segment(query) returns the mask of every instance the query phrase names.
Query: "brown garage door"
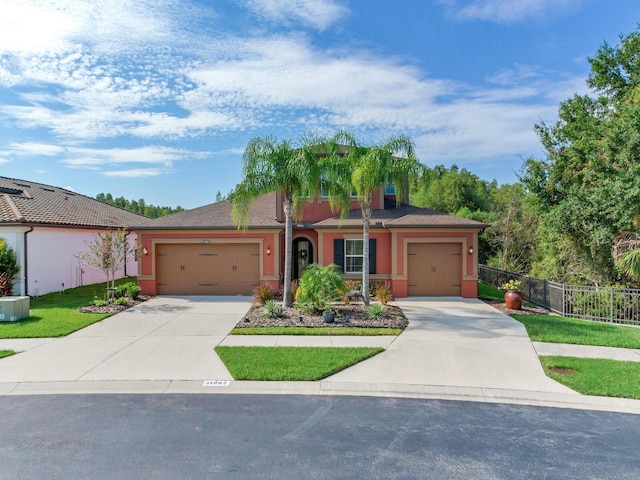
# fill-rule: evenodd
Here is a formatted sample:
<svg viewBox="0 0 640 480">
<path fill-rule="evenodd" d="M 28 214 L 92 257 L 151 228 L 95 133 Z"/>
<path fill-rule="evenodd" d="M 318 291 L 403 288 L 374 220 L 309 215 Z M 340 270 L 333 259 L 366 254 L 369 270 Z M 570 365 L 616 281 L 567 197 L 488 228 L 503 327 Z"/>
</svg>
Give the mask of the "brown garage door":
<svg viewBox="0 0 640 480">
<path fill-rule="evenodd" d="M 156 250 L 156 278 L 158 290 L 158 294 L 185 295 L 251 295 L 255 287 L 259 284 L 260 276 L 259 260 L 260 261 L 259 244 L 219 244 L 158 244 Z"/>
<path fill-rule="evenodd" d="M 408 266 L 407 270 L 408 280 L 408 296 L 461 296 L 461 275 L 462 267 L 461 244 L 457 243 L 408 243 Z"/>
</svg>

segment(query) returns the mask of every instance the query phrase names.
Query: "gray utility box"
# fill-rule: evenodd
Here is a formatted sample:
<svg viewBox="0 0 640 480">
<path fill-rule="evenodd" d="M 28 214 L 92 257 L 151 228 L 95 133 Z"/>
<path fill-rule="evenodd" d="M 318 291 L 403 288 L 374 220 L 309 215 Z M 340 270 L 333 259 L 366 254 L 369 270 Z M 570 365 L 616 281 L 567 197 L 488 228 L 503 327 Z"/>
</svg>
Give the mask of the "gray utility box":
<svg viewBox="0 0 640 480">
<path fill-rule="evenodd" d="M 26 296 L 8 296 L 4 297 L 0 297 L 0 322 L 13 322 L 28 317 L 30 308 L 30 297 Z"/>
</svg>

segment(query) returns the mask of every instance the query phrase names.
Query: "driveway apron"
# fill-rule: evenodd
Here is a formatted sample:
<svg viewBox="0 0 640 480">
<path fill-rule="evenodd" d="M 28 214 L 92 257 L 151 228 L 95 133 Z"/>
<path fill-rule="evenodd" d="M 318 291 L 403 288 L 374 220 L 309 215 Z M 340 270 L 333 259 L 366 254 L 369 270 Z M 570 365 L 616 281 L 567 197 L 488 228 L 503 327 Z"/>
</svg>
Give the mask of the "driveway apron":
<svg viewBox="0 0 640 480">
<path fill-rule="evenodd" d="M 366 381 L 370 383 L 470 387 L 564 393 L 576 393 L 545 376 L 535 350 L 522 324 L 481 301 L 476 299 L 442 298 L 400 299 L 397 304 L 402 308 L 410 321 L 409 326 L 405 330 L 387 350 L 369 360 L 329 377 L 326 381 L 335 382 Z"/>
<path fill-rule="evenodd" d="M 0 382 L 37 382 L 91 380 L 231 380 L 231 376 L 213 350 L 223 339 L 250 307 L 250 297 L 158 297 L 62 338 L 50 340 L 12 357 L 4 358 L 0 366 Z"/>
</svg>

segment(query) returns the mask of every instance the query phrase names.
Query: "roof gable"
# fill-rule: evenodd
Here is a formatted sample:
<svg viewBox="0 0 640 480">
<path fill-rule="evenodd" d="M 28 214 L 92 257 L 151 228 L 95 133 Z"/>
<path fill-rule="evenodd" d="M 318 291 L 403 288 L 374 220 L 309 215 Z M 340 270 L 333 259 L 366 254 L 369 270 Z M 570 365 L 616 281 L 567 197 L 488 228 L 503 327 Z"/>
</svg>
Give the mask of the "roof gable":
<svg viewBox="0 0 640 480">
<path fill-rule="evenodd" d="M 196 208 L 179 212 L 152 220 L 143 224 L 132 224 L 131 228 L 135 230 L 180 229 L 238 229 L 231 216 L 232 202 L 222 201 Z M 246 228 L 283 228 L 283 224 L 276 220 L 276 193 L 271 193 L 258 197 L 249 210 L 249 220 Z"/>
</svg>

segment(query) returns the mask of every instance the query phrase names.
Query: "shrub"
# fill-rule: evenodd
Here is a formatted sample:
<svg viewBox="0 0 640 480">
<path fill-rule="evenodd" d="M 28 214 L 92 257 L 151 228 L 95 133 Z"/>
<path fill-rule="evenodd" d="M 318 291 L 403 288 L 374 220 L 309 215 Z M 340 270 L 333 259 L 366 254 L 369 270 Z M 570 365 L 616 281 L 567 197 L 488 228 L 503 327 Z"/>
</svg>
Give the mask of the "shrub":
<svg viewBox="0 0 640 480">
<path fill-rule="evenodd" d="M 127 305 L 128 301 L 128 297 L 124 296 L 122 297 L 116 298 L 113 303 L 116 305 L 123 305 L 121 306 Z"/>
<path fill-rule="evenodd" d="M 0 296 L 8 296 L 12 295 L 13 284 L 13 280 L 20 270 L 14 250 L 8 246 L 5 240 L 0 238 Z"/>
<path fill-rule="evenodd" d="M 376 296 L 378 300 L 381 304 L 386 305 L 394 299 L 392 288 L 390 282 L 384 282 L 378 286 L 376 292 Z"/>
<path fill-rule="evenodd" d="M 366 308 L 365 314 L 368 319 L 375 320 L 379 320 L 386 317 L 387 311 L 386 307 L 379 303 L 372 303 Z"/>
<path fill-rule="evenodd" d="M 264 304 L 263 309 L 260 315 L 265 318 L 279 318 L 283 316 L 283 309 L 281 304 L 272 298 L 271 300 L 267 300 Z"/>
<path fill-rule="evenodd" d="M 135 282 L 128 282 L 117 286 L 115 290 L 115 295 L 116 299 L 126 297 L 128 297 L 134 300 L 137 299 L 141 291 L 141 287 Z"/>
<path fill-rule="evenodd" d="M 253 293 L 256 302 L 263 305 L 270 300 L 274 299 L 276 293 L 271 285 L 267 283 L 263 283 L 256 287 Z"/>
<path fill-rule="evenodd" d="M 108 302 L 105 300 L 94 298 L 93 302 L 92 303 L 94 306 L 101 307 L 108 305 Z"/>
<path fill-rule="evenodd" d="M 307 268 L 301 278 L 299 284 L 296 294 L 296 301 L 299 309 L 307 313 L 311 313 L 328 309 L 329 304 L 340 299 L 345 289 L 345 283 L 337 265 L 333 264 L 322 267 L 316 264 L 311 264 Z"/>
</svg>

